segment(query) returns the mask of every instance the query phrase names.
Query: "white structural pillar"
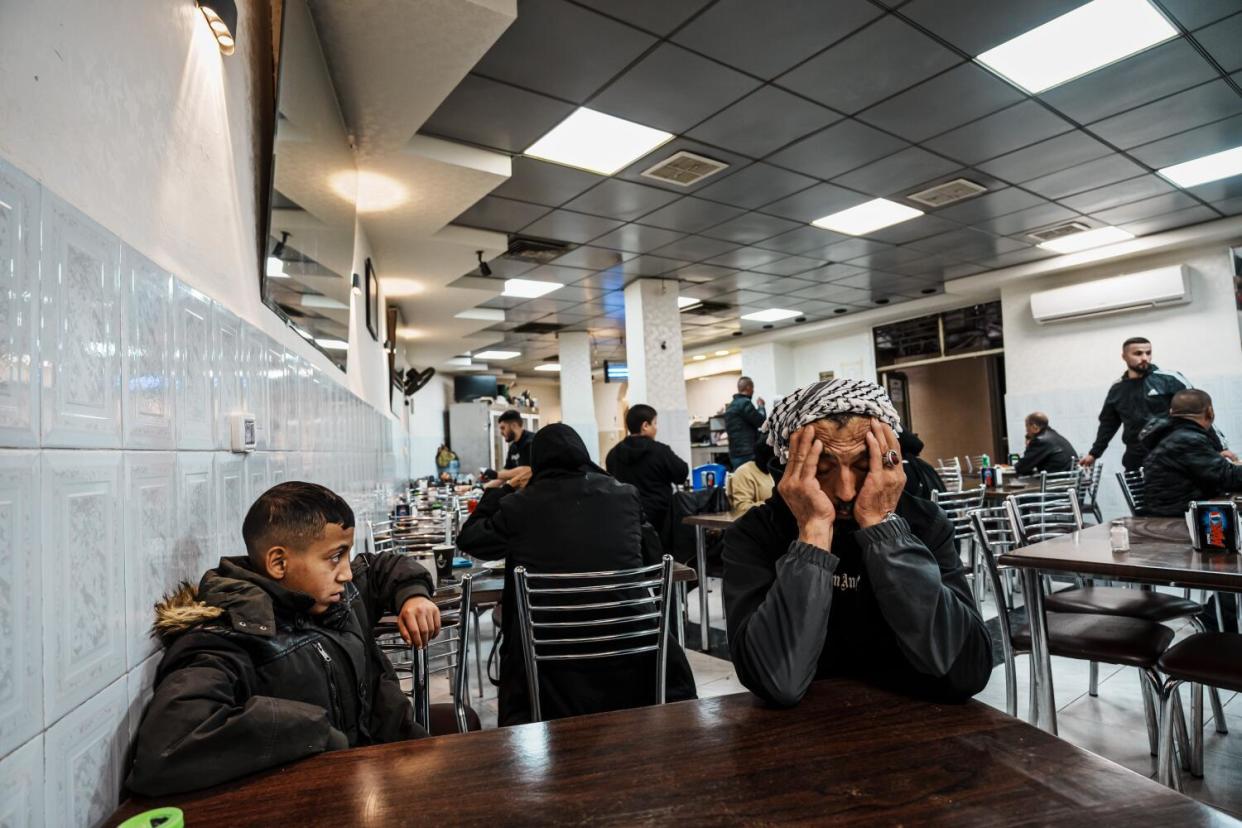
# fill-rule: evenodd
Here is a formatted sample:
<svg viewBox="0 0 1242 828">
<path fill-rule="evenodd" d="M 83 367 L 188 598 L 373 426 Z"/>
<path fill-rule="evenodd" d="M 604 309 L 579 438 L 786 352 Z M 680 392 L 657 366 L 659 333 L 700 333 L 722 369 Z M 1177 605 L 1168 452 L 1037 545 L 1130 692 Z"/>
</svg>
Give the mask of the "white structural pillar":
<svg viewBox="0 0 1242 828">
<path fill-rule="evenodd" d="M 755 388 L 755 397 L 764 399 L 769 411 L 776 400 L 796 390 L 793 354 L 789 346 L 777 343 L 764 343 L 744 348 L 741 353 L 742 373 L 753 380 Z"/>
<path fill-rule="evenodd" d="M 629 284 L 624 291 L 628 377 L 627 401 L 629 405 L 644 403 L 655 408 L 658 413 L 659 440 L 666 443 L 687 463 L 691 462 L 688 409 L 686 397 L 680 311 L 678 304 L 678 282 L 653 279 L 642 279 Z"/>
<path fill-rule="evenodd" d="M 583 440 L 593 461 L 599 463 L 599 438 L 595 409 L 591 372 L 591 354 L 590 335 L 586 332 L 562 332 L 559 336 L 559 354 L 562 422 L 573 428 Z"/>
</svg>

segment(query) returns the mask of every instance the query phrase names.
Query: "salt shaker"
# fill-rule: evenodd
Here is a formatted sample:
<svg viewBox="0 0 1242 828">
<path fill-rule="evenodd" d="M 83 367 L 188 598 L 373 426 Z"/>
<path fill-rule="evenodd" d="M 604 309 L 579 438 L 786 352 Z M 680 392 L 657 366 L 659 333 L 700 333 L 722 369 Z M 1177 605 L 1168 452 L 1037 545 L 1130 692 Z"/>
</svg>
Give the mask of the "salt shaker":
<svg viewBox="0 0 1242 828">
<path fill-rule="evenodd" d="M 1123 521 L 1119 520 L 1115 520 L 1110 524 L 1109 536 L 1111 549 L 1115 552 L 1124 552 L 1130 550 L 1129 534 L 1128 530 Z"/>
</svg>

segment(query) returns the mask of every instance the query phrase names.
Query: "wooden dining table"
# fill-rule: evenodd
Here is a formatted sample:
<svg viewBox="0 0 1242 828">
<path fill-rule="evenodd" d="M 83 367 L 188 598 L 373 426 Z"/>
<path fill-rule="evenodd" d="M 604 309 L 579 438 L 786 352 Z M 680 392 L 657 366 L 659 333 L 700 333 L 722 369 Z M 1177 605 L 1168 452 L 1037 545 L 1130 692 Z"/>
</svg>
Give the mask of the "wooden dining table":
<svg viewBox="0 0 1242 828">
<path fill-rule="evenodd" d="M 699 584 L 700 622 L 700 641 L 702 652 L 710 652 L 709 632 L 708 586 L 706 552 L 707 545 L 706 534 L 708 530 L 725 531 L 733 525 L 735 519 L 729 512 L 690 515 L 683 518 L 683 524 L 693 526 L 695 530 L 696 566 Z"/>
<path fill-rule="evenodd" d="M 922 701 L 849 680 L 816 681 L 798 707 L 775 710 L 746 693 L 323 754 L 242 780 L 192 794 L 125 801 L 107 826 L 160 804 L 181 808 L 187 825 L 269 826 L 276 825 L 410 826 L 794 824 L 840 822 L 882 825 L 950 824 L 956 826 L 1084 824 L 1102 827 L 1240 825 L 1231 817 L 978 702 L 945 705 Z"/>
<path fill-rule="evenodd" d="M 1027 603 L 1032 635 L 1033 668 L 1036 687 L 1033 723 L 1054 734 L 1057 728 L 1047 630 L 1040 576 L 1047 573 L 1067 573 L 1127 582 L 1200 588 L 1209 590 L 1242 593 L 1242 555 L 1198 552 L 1193 549 L 1185 518 L 1128 517 L 1119 520 L 1129 531 L 1129 552 L 1116 552 L 1110 547 L 1109 524 L 1096 525 L 1047 541 L 1015 549 L 1000 556 L 999 562 L 1022 570 L 1024 599 Z"/>
</svg>

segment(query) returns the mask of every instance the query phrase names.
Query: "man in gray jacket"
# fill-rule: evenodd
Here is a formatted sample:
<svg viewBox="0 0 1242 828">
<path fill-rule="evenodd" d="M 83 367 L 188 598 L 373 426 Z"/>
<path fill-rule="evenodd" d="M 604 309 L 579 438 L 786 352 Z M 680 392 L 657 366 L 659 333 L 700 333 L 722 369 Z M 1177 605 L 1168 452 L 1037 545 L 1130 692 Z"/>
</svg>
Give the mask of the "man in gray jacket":
<svg viewBox="0 0 1242 828">
<path fill-rule="evenodd" d="M 937 505 L 902 493 L 905 481 L 896 431 L 901 426 L 887 394 L 872 382 L 845 379 L 816 383 L 785 398 L 775 407 L 765 431 L 784 467 L 773 470 L 779 482 L 771 501 L 750 511 L 724 535 L 724 595 L 732 660 L 742 683 L 765 700 L 783 706 L 797 705 L 814 679 L 845 675 L 937 701 L 964 701 L 981 690 L 989 681 L 992 665 L 991 643 L 954 547 L 952 525 Z"/>
</svg>

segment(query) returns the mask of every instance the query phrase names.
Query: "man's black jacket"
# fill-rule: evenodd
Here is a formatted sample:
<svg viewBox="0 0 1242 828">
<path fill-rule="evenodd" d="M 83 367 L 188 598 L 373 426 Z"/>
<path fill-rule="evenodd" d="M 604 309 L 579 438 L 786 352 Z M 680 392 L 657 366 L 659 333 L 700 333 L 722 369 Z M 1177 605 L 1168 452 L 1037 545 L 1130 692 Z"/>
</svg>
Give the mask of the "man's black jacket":
<svg viewBox="0 0 1242 828">
<path fill-rule="evenodd" d="M 744 463 L 754 459 L 754 448 L 758 438 L 758 429 L 765 422 L 766 414 L 763 409 L 755 407 L 750 396 L 738 393 L 734 395 L 725 412 L 725 423 L 729 441 L 728 450 L 731 463 L 735 469 Z"/>
<path fill-rule="evenodd" d="M 742 683 L 765 700 L 784 707 L 798 703 L 814 679 L 838 676 L 854 677 L 925 698 L 961 702 L 987 685 L 993 667 L 990 638 L 970 590 L 953 541 L 953 526 L 937 505 L 903 493 L 896 510 L 899 518 L 863 530 L 849 522 L 837 522 L 831 551 L 799 542 L 797 522 L 777 490 L 767 503 L 751 510 L 725 533 L 724 594 L 732 661 Z"/>
<path fill-rule="evenodd" d="M 1210 499 L 1224 493 L 1242 491 L 1242 465 L 1235 465 L 1220 455 L 1223 446 L 1215 433 L 1188 419 L 1176 417 L 1153 421 L 1143 433 L 1142 439 L 1149 451 L 1143 463 L 1144 481 L 1144 514 L 1156 516 L 1180 516 L 1185 513 L 1190 501 Z"/>
<path fill-rule="evenodd" d="M 663 526 L 673 493 L 673 485 L 684 482 L 689 474 L 688 464 L 674 453 L 670 447 L 653 439 L 637 435 L 629 435 L 609 451 L 605 463 L 607 471 L 620 481 L 634 486 L 638 491 L 646 519 L 659 531 Z"/>
<path fill-rule="evenodd" d="M 1130 469 L 1138 468 L 1146 451 L 1140 440 L 1140 433 L 1151 418 L 1168 416 L 1172 395 L 1191 386 L 1179 373 L 1161 370 L 1152 364 L 1149 373 L 1139 378 L 1130 378 L 1127 373 L 1111 386 L 1099 415 L 1099 426 L 1095 440 L 1089 452 L 1095 458 L 1101 457 L 1118 429 L 1122 429 L 1122 439 L 1126 449 L 1125 468 Z"/>
<path fill-rule="evenodd" d="M 1018 475 L 1025 476 L 1036 474 L 1042 471 L 1051 472 L 1064 472 L 1074 469 L 1076 453 L 1071 443 L 1058 432 L 1051 428 L 1045 428 L 1032 437 L 1027 444 L 1024 454 L 1014 468 Z"/>
</svg>

